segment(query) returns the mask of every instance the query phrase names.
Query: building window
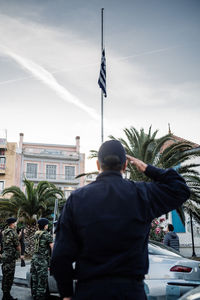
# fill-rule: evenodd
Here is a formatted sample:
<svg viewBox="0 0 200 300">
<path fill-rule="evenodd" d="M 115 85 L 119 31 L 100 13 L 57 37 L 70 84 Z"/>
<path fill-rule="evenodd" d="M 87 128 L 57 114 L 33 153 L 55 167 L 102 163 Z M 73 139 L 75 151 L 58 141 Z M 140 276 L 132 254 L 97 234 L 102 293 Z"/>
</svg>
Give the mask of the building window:
<svg viewBox="0 0 200 300">
<path fill-rule="evenodd" d="M 56 167 L 58 166 L 54 165 L 46 165 L 46 179 L 56 179 Z"/>
<path fill-rule="evenodd" d="M 75 174 L 75 167 L 73 166 L 65 166 L 65 180 L 74 180 Z"/>
<path fill-rule="evenodd" d="M 37 164 L 31 163 L 27 163 L 26 176 L 26 177 L 30 179 L 31 178 L 37 178 Z"/>
<path fill-rule="evenodd" d="M 5 156 L 5 150 L 4 149 L 0 149 L 0 156 Z"/>
<path fill-rule="evenodd" d="M 4 181 L 0 181 L 0 193 L 1 195 L 4 189 Z"/>
<path fill-rule="evenodd" d="M 4 158 L 6 157 L 0 157 L 0 164 L 5 164 L 6 159 Z"/>
<path fill-rule="evenodd" d="M 5 170 L 6 164 L 6 158 L 4 157 L 0 157 L 0 168 Z"/>
</svg>

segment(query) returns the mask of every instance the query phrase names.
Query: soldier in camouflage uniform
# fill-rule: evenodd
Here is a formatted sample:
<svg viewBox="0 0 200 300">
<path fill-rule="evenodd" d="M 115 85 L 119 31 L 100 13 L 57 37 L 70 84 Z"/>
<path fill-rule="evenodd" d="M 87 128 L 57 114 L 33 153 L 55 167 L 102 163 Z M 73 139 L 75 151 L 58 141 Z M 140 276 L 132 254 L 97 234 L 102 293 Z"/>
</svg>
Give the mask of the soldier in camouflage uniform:
<svg viewBox="0 0 200 300">
<path fill-rule="evenodd" d="M 18 221 L 14 218 L 10 218 L 6 221 L 8 225 L 8 226 L 3 232 L 2 241 L 3 246 L 2 263 L 2 275 L 3 273 L 2 286 L 3 296 L 2 300 L 17 300 L 17 298 L 13 298 L 10 294 L 10 292 L 13 282 L 14 278 L 15 268 L 16 259 L 19 258 L 20 254 L 20 246 L 18 236 L 16 230 L 15 231 L 16 225 L 16 221 Z"/>
<path fill-rule="evenodd" d="M 32 285 L 32 295 L 34 299 L 35 300 L 41 300 L 46 299 L 47 286 L 48 280 L 48 276 L 49 254 L 49 250 L 53 248 L 53 239 L 51 235 L 47 232 L 48 226 L 48 221 L 46 218 L 42 218 L 38 220 L 38 224 L 39 230 L 37 231 L 36 232 L 34 237 L 35 241 L 35 249 L 31 262 Z"/>
</svg>

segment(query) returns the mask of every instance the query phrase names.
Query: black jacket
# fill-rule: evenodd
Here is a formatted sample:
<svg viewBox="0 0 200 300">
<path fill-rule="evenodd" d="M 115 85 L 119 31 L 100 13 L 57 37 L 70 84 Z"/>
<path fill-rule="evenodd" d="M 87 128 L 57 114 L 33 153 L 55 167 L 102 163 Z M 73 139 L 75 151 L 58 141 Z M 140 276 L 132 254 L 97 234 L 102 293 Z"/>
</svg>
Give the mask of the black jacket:
<svg viewBox="0 0 200 300">
<path fill-rule="evenodd" d="M 57 282 L 59 291 L 62 297 L 68 297 L 72 296 L 72 277 L 83 280 L 106 276 L 125 276 L 129 277 L 137 275 L 144 276 L 148 271 L 148 237 L 151 221 L 156 217 L 158 217 L 180 206 L 189 198 L 190 194 L 189 190 L 184 180 L 177 172 L 172 169 L 165 170 L 156 168 L 149 165 L 146 170 L 145 174 L 155 182 L 134 182 L 129 180 L 123 179 L 119 172 L 107 171 L 100 174 L 94 182 L 73 192 L 68 199 L 61 214 L 57 227 L 56 238 L 52 257 L 51 270 Z M 75 272 L 73 275 L 72 264 L 76 260 Z"/>
</svg>

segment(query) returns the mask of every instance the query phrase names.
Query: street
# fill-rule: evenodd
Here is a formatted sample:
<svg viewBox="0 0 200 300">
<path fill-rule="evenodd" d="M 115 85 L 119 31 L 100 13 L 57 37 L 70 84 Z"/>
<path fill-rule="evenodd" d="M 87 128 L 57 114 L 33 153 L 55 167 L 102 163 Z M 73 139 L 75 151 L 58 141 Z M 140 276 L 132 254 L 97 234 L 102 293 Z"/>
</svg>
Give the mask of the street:
<svg viewBox="0 0 200 300">
<path fill-rule="evenodd" d="M 18 298 L 18 300 L 32 300 L 31 292 L 29 288 L 22 286 L 13 285 L 11 292 L 11 295 L 14 297 Z M 50 299 L 48 300 L 52 299 L 50 300 L 56 300 L 60 299 L 60 298 L 56 296 L 52 296 L 48 298 Z M 2 290 L 0 290 L 0 298 L 2 298 Z"/>
<path fill-rule="evenodd" d="M 31 290 L 25 285 L 27 284 L 26 279 L 26 274 L 28 270 L 29 272 L 30 266 L 30 261 L 26 261 L 26 266 L 22 268 L 19 261 L 16 263 L 15 276 L 15 282 L 12 287 L 11 294 L 14 297 L 18 298 L 18 300 L 30 300 L 32 299 L 31 294 Z M 48 298 L 50 299 L 55 300 L 61 299 L 57 296 L 52 296 Z M 0 300 L 2 297 L 1 283 L 0 284 Z M 0 269 L 0 281 L 1 281 L 2 273 L 1 267 Z"/>
<path fill-rule="evenodd" d="M 11 294 L 15 299 L 15 297 L 21 300 L 30 300 L 32 299 L 30 289 L 26 287 L 13 285 L 11 292 Z M 1 289 L 0 294 L 1 297 L 3 294 Z"/>
</svg>

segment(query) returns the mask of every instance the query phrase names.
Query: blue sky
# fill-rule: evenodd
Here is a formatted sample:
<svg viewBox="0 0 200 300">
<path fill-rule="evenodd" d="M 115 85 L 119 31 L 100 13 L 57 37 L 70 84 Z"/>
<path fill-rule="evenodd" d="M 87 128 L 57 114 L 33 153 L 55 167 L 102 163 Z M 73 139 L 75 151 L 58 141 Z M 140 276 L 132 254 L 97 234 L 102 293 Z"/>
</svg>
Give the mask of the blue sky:
<svg viewBox="0 0 200 300">
<path fill-rule="evenodd" d="M 200 89 L 200 64 L 199 60 L 200 46 L 200 2 L 196 0 L 170 0 L 166 1 L 156 0 L 127 0 L 123 1 L 113 0 L 101 1 L 77 0 L 47 0 L 43 1 L 35 0 L 0 0 L 0 83 L 1 123 L 0 128 L 8 129 L 8 140 L 17 142 L 19 133 L 24 131 L 25 141 L 67 144 L 73 144 L 77 135 L 81 136 L 81 150 L 88 155 L 89 149 L 98 149 L 101 141 L 100 122 L 100 90 L 97 84 L 101 54 L 100 49 L 100 11 L 103 6 L 105 10 L 104 19 L 106 55 L 107 61 L 107 87 L 108 97 L 104 102 L 105 129 L 104 131 L 105 141 L 110 133 L 116 137 L 123 136 L 123 128 L 133 126 L 139 130 L 142 126 L 146 130 L 152 125 L 153 130 L 159 129 L 159 135 L 167 134 L 169 122 L 174 134 L 198 143 L 200 127 L 199 121 L 200 109 L 199 103 Z M 86 168 L 90 169 L 94 166 L 89 161 Z"/>
</svg>

